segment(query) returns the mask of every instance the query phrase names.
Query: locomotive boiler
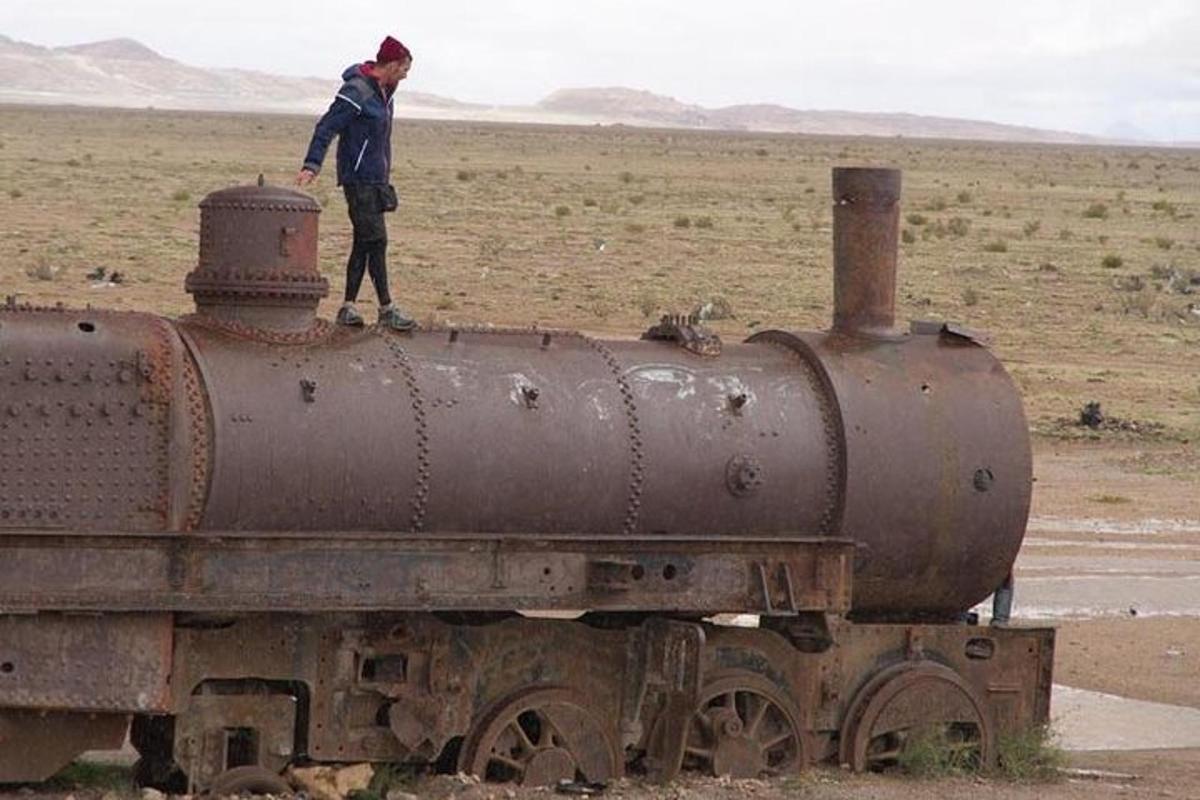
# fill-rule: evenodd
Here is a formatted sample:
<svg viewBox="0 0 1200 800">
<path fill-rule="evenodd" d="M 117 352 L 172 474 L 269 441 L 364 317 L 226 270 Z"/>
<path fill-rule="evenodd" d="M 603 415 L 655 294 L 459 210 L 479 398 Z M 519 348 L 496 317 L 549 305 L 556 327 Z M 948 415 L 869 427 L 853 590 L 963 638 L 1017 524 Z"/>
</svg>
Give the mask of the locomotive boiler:
<svg viewBox="0 0 1200 800">
<path fill-rule="evenodd" d="M 316 267 L 318 205 L 305 194 L 263 185 L 217 191 L 202 202 L 199 264 L 186 278 L 197 312 L 183 318 L 7 304 L 0 325 L 0 781 L 44 780 L 80 752 L 134 742 L 142 782 L 217 791 L 278 790 L 286 767 L 309 762 L 418 762 L 531 785 L 640 773 L 664 781 L 686 769 L 733 776 L 789 773 L 830 758 L 864 770 L 894 765 L 911 739 L 933 729 L 984 765 L 994 759 L 998 741 L 1048 719 L 1052 631 L 977 625 L 967 612 L 1006 581 L 1023 537 L 1031 491 L 1030 443 L 1018 391 L 1001 366 L 970 330 L 942 322 L 894 326 L 900 175 L 892 170 L 834 170 L 834 316 L 829 332 L 763 331 L 740 343 L 725 343 L 691 318 L 666 318 L 638 339 L 600 339 L 571 331 L 455 326 L 411 332 L 333 327 L 315 313 L 329 286 Z M 715 625 L 713 616 L 757 614 L 754 629 Z"/>
</svg>

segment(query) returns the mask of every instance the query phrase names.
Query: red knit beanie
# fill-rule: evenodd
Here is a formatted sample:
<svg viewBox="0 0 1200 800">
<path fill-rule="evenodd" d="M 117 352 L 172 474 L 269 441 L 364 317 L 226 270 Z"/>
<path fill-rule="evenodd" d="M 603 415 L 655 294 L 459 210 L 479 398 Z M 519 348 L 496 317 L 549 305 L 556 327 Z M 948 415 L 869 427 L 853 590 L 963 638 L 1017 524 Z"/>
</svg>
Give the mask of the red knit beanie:
<svg viewBox="0 0 1200 800">
<path fill-rule="evenodd" d="M 407 47 L 399 41 L 391 36 L 387 36 L 380 45 L 375 61 L 380 64 L 391 62 L 411 61 L 412 57 L 411 53 Z"/>
</svg>

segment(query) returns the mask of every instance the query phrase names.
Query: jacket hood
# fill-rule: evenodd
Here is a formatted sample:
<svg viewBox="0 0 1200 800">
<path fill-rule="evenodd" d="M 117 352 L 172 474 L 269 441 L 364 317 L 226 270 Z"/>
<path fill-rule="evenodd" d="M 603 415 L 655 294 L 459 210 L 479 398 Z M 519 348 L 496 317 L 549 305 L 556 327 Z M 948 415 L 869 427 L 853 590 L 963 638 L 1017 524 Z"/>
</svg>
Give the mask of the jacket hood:
<svg viewBox="0 0 1200 800">
<path fill-rule="evenodd" d="M 345 69 L 341 76 L 343 81 L 347 81 L 356 76 L 362 76 L 362 68 L 366 62 L 353 64 Z"/>
</svg>

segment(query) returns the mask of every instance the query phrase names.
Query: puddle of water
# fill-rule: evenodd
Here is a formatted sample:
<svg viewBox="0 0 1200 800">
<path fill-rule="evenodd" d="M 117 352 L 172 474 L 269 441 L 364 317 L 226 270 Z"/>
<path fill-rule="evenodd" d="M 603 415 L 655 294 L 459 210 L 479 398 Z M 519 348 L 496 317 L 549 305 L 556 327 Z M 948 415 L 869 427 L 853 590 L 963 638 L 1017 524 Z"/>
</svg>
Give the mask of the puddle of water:
<svg viewBox="0 0 1200 800">
<path fill-rule="evenodd" d="M 1141 701 L 1108 694 L 1055 685 L 1052 693 L 1051 716 L 1061 746 L 1067 750 L 1131 750 L 1193 748 L 1200 747 L 1200 709 Z"/>
<path fill-rule="evenodd" d="M 1101 550 L 1133 550 L 1190 551 L 1194 552 L 1200 550 L 1200 546 L 1193 544 L 1161 543 L 1157 542 L 1101 541 L 1085 541 L 1042 538 L 1026 538 L 1023 542 L 1023 548 L 1075 548 Z"/>
<path fill-rule="evenodd" d="M 1039 516 L 1028 519 L 1027 531 L 1052 532 L 1130 534 L 1165 534 L 1176 533 L 1183 534 L 1200 533 L 1200 520 L 1151 518 L 1128 521 L 1121 521 L 1108 519 Z"/>
</svg>

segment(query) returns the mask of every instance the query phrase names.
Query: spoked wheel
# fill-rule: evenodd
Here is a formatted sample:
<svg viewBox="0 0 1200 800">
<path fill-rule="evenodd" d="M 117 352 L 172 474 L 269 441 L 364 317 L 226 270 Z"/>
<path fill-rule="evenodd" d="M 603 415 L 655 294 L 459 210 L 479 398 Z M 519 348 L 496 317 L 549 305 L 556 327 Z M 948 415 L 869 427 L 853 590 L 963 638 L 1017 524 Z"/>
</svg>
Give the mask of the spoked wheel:
<svg viewBox="0 0 1200 800">
<path fill-rule="evenodd" d="M 208 791 L 211 796 L 222 797 L 240 795 L 277 795 L 290 794 L 292 789 L 282 776 L 261 766 L 241 766 L 226 771 L 214 779 Z"/>
<path fill-rule="evenodd" d="M 841 760 L 857 771 L 883 771 L 898 766 L 907 749 L 923 740 L 935 749 L 935 756 L 958 768 L 975 769 L 991 764 L 994 757 L 994 739 L 984 706 L 969 685 L 951 669 L 937 664 L 902 664 L 879 675 L 864 688 L 851 706 L 841 737 Z"/>
<path fill-rule="evenodd" d="M 609 725 L 575 692 L 560 688 L 533 688 L 521 692 L 496 707 L 482 718 L 465 742 L 460 760 L 461 769 L 488 781 L 511 782 L 526 786 L 552 786 L 563 780 L 601 783 L 620 776 L 622 765 L 620 754 L 613 743 Z"/>
<path fill-rule="evenodd" d="M 795 773 L 806 767 L 808 755 L 804 734 L 794 703 L 774 683 L 754 673 L 738 671 L 711 682 L 702 691 L 700 703 L 687 732 L 683 767 L 716 776 L 751 778 Z"/>
</svg>

